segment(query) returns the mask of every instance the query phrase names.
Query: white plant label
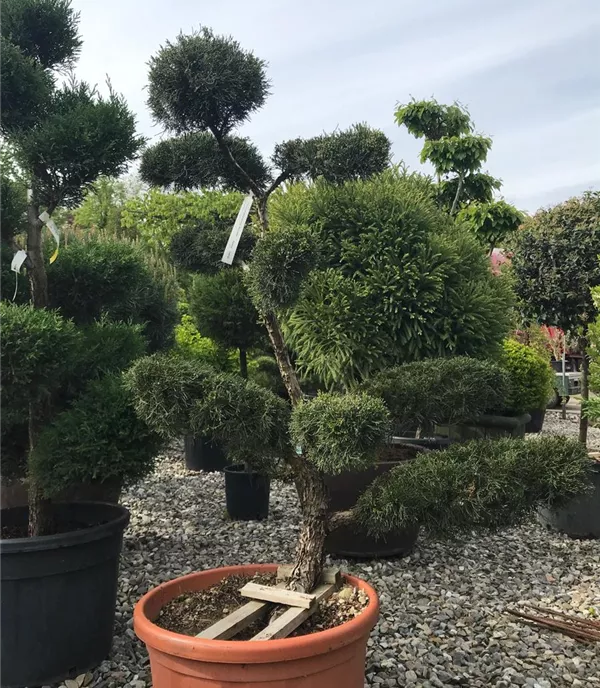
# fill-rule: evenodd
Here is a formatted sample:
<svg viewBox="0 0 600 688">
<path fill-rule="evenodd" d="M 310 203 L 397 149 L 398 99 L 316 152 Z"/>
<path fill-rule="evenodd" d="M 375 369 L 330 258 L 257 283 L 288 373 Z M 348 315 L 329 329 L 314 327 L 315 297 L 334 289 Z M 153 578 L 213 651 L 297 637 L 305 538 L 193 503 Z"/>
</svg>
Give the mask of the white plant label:
<svg viewBox="0 0 600 688">
<path fill-rule="evenodd" d="M 49 215 L 45 210 L 39 215 L 39 219 L 47 226 L 56 242 L 56 248 L 50 259 L 49 263 L 53 263 L 56 259 L 58 255 L 59 248 L 60 242 L 60 233 L 58 228 L 53 219 Z"/>
<path fill-rule="evenodd" d="M 21 249 L 16 252 L 12 260 L 11 265 L 11 270 L 17 273 L 20 273 L 20 269 L 27 258 L 27 254 L 26 251 Z"/>
<path fill-rule="evenodd" d="M 250 194 L 245 197 L 237 216 L 222 257 L 221 262 L 232 265 L 239 242 L 253 202 L 253 195 Z"/>
</svg>

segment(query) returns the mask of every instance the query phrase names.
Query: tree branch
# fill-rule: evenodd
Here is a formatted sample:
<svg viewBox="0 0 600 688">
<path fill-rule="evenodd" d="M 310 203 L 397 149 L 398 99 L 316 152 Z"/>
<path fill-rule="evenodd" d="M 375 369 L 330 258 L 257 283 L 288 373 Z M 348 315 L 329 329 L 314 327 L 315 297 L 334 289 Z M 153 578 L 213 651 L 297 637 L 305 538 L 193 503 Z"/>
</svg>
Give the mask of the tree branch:
<svg viewBox="0 0 600 688">
<path fill-rule="evenodd" d="M 328 519 L 328 531 L 331 532 L 337 529 L 337 528 L 349 525 L 355 522 L 356 518 L 355 514 L 353 510 L 348 510 L 346 511 L 336 512 L 330 515 Z"/>
<path fill-rule="evenodd" d="M 450 215 L 453 216 L 457 208 L 459 197 L 462 190 L 464 179 L 464 175 L 459 173 L 459 176 L 456 194 L 450 211 Z"/>
<path fill-rule="evenodd" d="M 230 161 L 248 183 L 251 190 L 257 198 L 261 198 L 264 194 L 262 189 L 260 187 L 250 176 L 247 172 L 238 162 L 225 142 L 224 138 L 221 133 L 215 127 L 210 127 L 211 132 L 215 138 L 219 147 L 228 160 Z"/>
<path fill-rule="evenodd" d="M 268 188 L 265 193 L 265 198 L 268 198 L 272 192 L 276 190 L 282 183 L 288 179 L 290 175 L 289 172 L 281 172 L 272 183 Z"/>
</svg>

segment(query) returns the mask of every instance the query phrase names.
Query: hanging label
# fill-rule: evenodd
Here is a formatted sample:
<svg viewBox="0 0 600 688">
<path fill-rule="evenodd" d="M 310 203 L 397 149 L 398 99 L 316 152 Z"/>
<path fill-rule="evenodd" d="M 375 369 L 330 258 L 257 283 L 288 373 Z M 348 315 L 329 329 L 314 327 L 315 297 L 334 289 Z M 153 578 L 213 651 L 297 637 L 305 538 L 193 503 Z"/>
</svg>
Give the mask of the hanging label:
<svg viewBox="0 0 600 688">
<path fill-rule="evenodd" d="M 21 249 L 21 250 L 17 251 L 14 256 L 11 263 L 11 270 L 17 273 L 20 273 L 20 269 L 27 258 L 27 254 L 26 251 Z"/>
<path fill-rule="evenodd" d="M 49 263 L 53 263 L 56 259 L 58 255 L 60 240 L 60 234 L 59 230 L 57 226 L 53 220 L 45 210 L 39 215 L 39 219 L 46 224 L 56 242 L 56 248 L 50 259 Z"/>
<path fill-rule="evenodd" d="M 253 195 L 250 194 L 245 197 L 236 219 L 225 249 L 222 257 L 221 262 L 231 265 L 233 262 L 237 248 L 253 202 Z"/>
</svg>

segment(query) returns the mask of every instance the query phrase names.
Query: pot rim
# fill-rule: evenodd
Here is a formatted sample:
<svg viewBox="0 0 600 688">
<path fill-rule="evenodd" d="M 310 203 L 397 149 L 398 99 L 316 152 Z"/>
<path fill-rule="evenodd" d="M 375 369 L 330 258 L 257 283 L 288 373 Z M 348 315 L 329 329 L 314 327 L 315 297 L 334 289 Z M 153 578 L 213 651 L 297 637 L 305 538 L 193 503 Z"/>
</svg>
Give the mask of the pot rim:
<svg viewBox="0 0 600 688">
<path fill-rule="evenodd" d="M 106 507 L 113 515 L 108 521 L 89 527 L 57 534 L 22 538 L 0 539 L 0 551 L 6 554 L 56 549 L 68 547 L 101 539 L 112 535 L 115 530 L 124 530 L 128 525 L 130 518 L 130 512 L 122 505 L 96 501 L 84 502 L 53 502 L 53 507 L 70 506 L 77 506 L 96 508 Z M 11 507 L 3 511 L 29 510 L 27 506 Z"/>
<path fill-rule="evenodd" d="M 231 575 L 237 575 L 276 572 L 278 564 L 259 564 L 222 567 L 197 572 L 171 580 L 152 589 L 139 600 L 134 609 L 134 629 L 139 638 L 151 648 L 168 655 L 206 662 L 233 664 L 250 664 L 273 663 L 315 656 L 343 647 L 368 634 L 378 621 L 379 607 L 377 594 L 373 587 L 363 580 L 347 574 L 342 575 L 346 582 L 365 591 L 369 599 L 367 607 L 355 618 L 331 629 L 301 636 L 265 641 L 212 640 L 180 634 L 163 629 L 153 623 L 146 614 L 147 605 L 173 587 L 174 593 L 167 601 L 182 593 L 186 584 L 218 571 L 222 573 L 221 579 Z"/>
</svg>

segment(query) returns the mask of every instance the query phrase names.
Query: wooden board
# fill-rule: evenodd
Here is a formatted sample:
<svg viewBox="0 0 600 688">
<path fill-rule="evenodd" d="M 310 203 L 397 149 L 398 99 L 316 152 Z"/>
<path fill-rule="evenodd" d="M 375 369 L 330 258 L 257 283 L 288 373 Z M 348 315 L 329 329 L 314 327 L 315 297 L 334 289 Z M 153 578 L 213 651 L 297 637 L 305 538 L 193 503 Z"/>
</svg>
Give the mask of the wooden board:
<svg viewBox="0 0 600 688">
<path fill-rule="evenodd" d="M 239 591 L 242 596 L 284 605 L 309 609 L 315 604 L 316 598 L 314 594 L 308 594 L 286 589 L 281 587 L 275 587 L 249 582 Z"/>
<path fill-rule="evenodd" d="M 236 610 L 196 635 L 199 638 L 227 640 L 246 628 L 257 619 L 262 617 L 272 608 L 272 604 L 268 602 L 251 601 Z M 276 587 L 281 588 L 285 588 L 285 583 L 281 583 Z"/>
<path fill-rule="evenodd" d="M 336 584 L 321 584 L 313 592 L 316 602 L 311 608 L 307 609 L 295 607 L 291 607 L 273 621 L 263 630 L 250 639 L 253 641 L 259 641 L 283 638 L 285 637 L 299 626 L 310 616 L 317 610 L 319 602 L 328 598 L 336 591 Z"/>
<path fill-rule="evenodd" d="M 324 569 L 319 581 L 320 584 L 334 584 L 340 586 L 342 583 L 342 575 L 339 569 L 330 567 Z M 277 580 L 285 581 L 289 578 L 293 569 L 293 565 L 279 565 L 277 572 Z"/>
</svg>

